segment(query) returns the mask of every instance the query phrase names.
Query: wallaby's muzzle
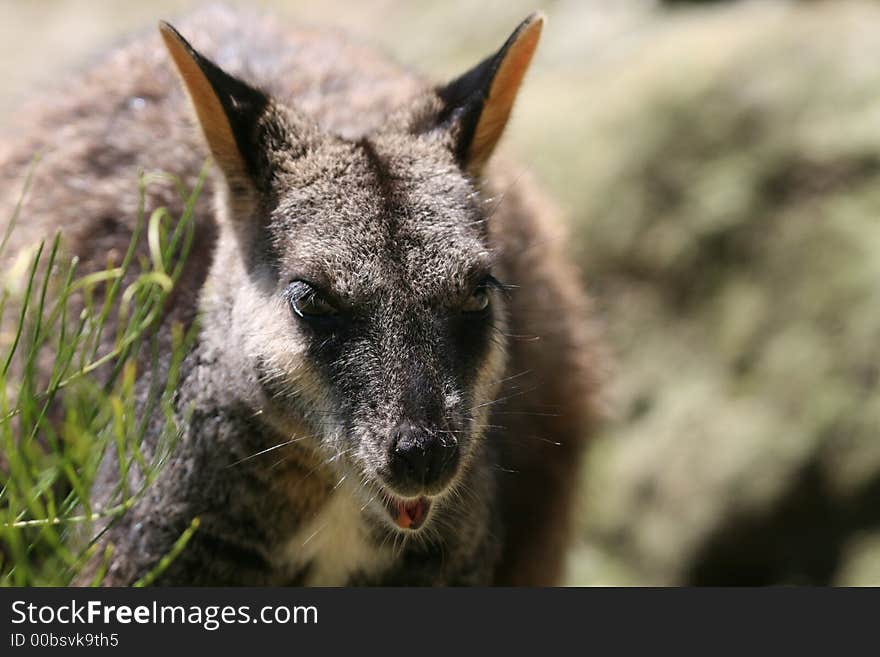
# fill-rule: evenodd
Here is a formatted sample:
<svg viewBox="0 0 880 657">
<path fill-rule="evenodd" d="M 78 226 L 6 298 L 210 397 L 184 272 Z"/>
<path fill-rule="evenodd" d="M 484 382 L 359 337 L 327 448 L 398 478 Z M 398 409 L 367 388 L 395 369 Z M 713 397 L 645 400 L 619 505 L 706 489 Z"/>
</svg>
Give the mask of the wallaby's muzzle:
<svg viewBox="0 0 880 657">
<path fill-rule="evenodd" d="M 455 471 L 458 461 L 458 443 L 454 436 L 430 431 L 404 421 L 396 430 L 389 453 L 389 460 L 391 476 L 390 485 L 402 494 L 408 495 L 440 492 L 450 480 Z"/>
<path fill-rule="evenodd" d="M 459 444 L 452 432 L 434 431 L 404 421 L 395 429 L 388 452 L 388 475 L 384 477 L 386 494 L 385 507 L 391 518 L 398 527 L 405 530 L 418 530 L 423 526 L 430 512 L 432 501 L 426 496 L 441 494 L 453 479 L 459 464 Z"/>
</svg>

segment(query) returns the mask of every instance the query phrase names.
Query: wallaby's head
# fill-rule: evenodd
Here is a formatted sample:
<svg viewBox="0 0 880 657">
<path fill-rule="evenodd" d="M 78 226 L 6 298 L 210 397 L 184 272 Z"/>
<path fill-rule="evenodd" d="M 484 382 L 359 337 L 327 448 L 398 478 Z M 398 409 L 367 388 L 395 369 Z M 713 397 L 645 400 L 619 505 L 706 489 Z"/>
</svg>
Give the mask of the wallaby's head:
<svg viewBox="0 0 880 657">
<path fill-rule="evenodd" d="M 309 118 L 226 73 L 198 53 L 170 25 L 161 24 L 161 33 L 188 93 L 209 149 L 221 172 L 217 208 L 220 234 L 214 265 L 202 295 L 209 321 L 223 332 L 222 358 L 253 384 L 251 393 L 269 422 L 294 440 L 311 441 L 365 497 L 365 504 L 382 523 L 408 531 L 424 526 L 434 501 L 442 501 L 480 447 L 488 411 L 504 372 L 504 280 L 496 279 L 487 223 L 491 209 L 478 192 L 481 171 L 500 137 L 541 33 L 542 16 L 525 19 L 497 53 L 454 81 L 429 92 L 391 117 L 383 128 L 355 142 L 325 133 Z"/>
</svg>

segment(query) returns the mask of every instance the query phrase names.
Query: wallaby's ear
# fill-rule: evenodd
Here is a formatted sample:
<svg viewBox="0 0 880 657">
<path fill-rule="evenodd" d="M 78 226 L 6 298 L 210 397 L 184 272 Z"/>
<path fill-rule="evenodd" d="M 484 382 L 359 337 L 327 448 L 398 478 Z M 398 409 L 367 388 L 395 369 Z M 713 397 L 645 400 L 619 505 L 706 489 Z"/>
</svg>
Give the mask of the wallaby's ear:
<svg viewBox="0 0 880 657">
<path fill-rule="evenodd" d="M 159 25 L 161 36 L 187 91 L 212 155 L 230 183 L 257 176 L 258 163 L 254 146 L 259 121 L 269 104 L 269 98 L 260 91 L 226 73 L 199 53 L 169 24 L 163 21 Z"/>
<path fill-rule="evenodd" d="M 449 123 L 454 135 L 454 152 L 461 165 L 471 174 L 478 176 L 497 144 L 507 122 L 518 91 L 538 44 L 544 20 L 543 14 L 536 12 L 525 19 L 515 30 L 497 53 L 487 58 L 471 70 L 440 89 L 438 93 L 444 105 L 439 121 Z"/>
</svg>

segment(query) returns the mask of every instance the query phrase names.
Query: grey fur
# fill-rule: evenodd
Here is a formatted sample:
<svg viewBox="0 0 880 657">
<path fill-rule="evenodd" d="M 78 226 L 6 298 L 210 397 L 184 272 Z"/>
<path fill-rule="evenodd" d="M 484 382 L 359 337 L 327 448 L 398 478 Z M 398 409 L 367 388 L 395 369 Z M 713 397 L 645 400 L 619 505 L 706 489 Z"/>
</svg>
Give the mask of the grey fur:
<svg viewBox="0 0 880 657">
<path fill-rule="evenodd" d="M 554 211 L 526 178 L 495 162 L 479 182 L 464 172 L 453 147 L 457 127 L 438 120 L 444 109 L 434 87 L 369 50 L 322 32 L 279 28 L 265 20 L 213 8 L 180 23 L 182 34 L 226 70 L 266 90 L 272 99 L 253 134 L 260 162 L 247 182 L 216 177 L 215 208 L 201 200 L 197 210 L 197 238 L 185 275 L 158 338 L 167 350 L 169 321 L 193 322 L 199 308 L 201 331 L 186 360 L 176 402 L 184 434 L 173 456 L 145 497 L 100 539 L 115 546 L 106 584 L 129 585 L 156 564 L 196 515 L 202 523 L 189 544 L 158 581 L 163 584 L 546 584 L 558 582 L 568 540 L 581 446 L 599 411 L 598 393 L 602 362 L 575 271 L 566 260 Z M 191 183 L 207 151 L 190 126 L 185 100 L 155 35 L 132 42 L 75 83 L 58 109 L 41 109 L 30 118 L 26 136 L 0 152 L 0 201 L 10 203 L 30 153 L 46 148 L 17 240 L 19 246 L 64 223 L 67 248 L 95 270 L 128 242 L 137 168 L 170 170 Z M 461 457 L 455 474 L 437 493 L 425 528 L 401 533 L 380 501 L 387 497 L 389 439 L 403 420 L 456 440 Z M 323 547 L 319 558 L 304 558 L 326 527 L 306 536 L 303 530 L 333 504 L 344 507 L 349 497 L 356 504 L 365 550 L 335 565 L 337 545 Z M 319 336 L 288 309 L 289 283 L 306 279 L 331 292 L 345 315 L 344 337 Z M 458 310 L 488 272 L 510 288 L 507 294 L 490 286 L 491 305 L 484 332 Z M 96 504 L 106 502 L 118 476 L 110 453 L 95 491 Z M 180 206 L 171 196 L 149 198 L 150 205 Z M 152 431 L 145 448 L 153 449 L 157 431 Z"/>
</svg>

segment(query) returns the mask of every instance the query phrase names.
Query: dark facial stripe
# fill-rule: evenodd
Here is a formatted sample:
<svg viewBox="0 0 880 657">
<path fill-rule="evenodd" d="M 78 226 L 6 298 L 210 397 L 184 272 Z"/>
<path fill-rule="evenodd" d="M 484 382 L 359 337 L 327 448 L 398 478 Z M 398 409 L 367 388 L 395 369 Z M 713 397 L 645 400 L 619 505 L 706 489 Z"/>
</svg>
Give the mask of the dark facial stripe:
<svg viewBox="0 0 880 657">
<path fill-rule="evenodd" d="M 372 171 L 375 177 L 378 188 L 382 197 L 386 217 L 390 218 L 394 216 L 397 205 L 396 194 L 393 183 L 393 177 L 387 164 L 380 156 L 377 152 L 374 145 L 366 138 L 364 138 L 355 143 L 364 153 Z"/>
</svg>

